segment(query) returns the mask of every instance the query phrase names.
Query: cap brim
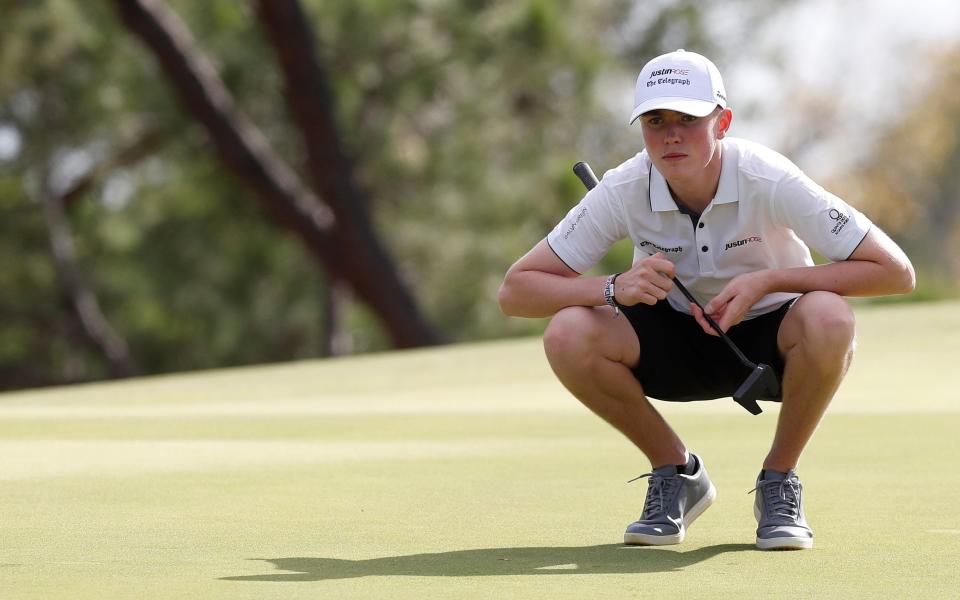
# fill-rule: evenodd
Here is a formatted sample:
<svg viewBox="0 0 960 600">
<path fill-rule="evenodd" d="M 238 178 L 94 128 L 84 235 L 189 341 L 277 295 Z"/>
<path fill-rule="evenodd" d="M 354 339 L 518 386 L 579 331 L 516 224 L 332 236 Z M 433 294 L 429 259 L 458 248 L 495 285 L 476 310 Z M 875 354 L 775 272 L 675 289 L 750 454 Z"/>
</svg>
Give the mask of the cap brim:
<svg viewBox="0 0 960 600">
<path fill-rule="evenodd" d="M 631 124 L 644 113 L 654 110 L 670 110 L 687 114 L 698 117 L 703 117 L 709 115 L 718 105 L 718 103 L 679 97 L 662 97 L 652 99 L 637 106 L 632 113 L 629 124 Z"/>
</svg>

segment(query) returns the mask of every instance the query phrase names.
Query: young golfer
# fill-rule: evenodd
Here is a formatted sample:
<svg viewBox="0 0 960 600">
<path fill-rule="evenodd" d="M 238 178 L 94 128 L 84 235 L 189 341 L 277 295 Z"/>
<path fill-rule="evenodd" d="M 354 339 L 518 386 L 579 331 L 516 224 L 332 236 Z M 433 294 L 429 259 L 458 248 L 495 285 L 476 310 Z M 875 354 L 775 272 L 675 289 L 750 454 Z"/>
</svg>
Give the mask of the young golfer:
<svg viewBox="0 0 960 600">
<path fill-rule="evenodd" d="M 854 316 L 844 296 L 873 296 L 908 293 L 915 285 L 914 270 L 904 252 L 864 215 L 811 180 L 787 158 L 761 145 L 727 136 L 733 118 L 719 71 L 708 58 L 680 49 L 650 60 L 639 73 L 630 123 L 638 121 L 645 149 L 608 172 L 546 237 L 509 269 L 500 291 L 500 306 L 508 316 L 552 317 L 543 339 L 547 358 L 558 378 L 573 395 L 631 440 L 653 466 L 641 516 L 625 530 L 625 544 L 660 545 L 682 543 L 688 526 L 713 502 L 716 492 L 700 455 L 692 454 L 647 398 L 674 401 L 706 400 L 730 396 L 749 373 L 709 326 L 701 311 L 673 287 L 674 275 L 703 303 L 705 310 L 753 361 L 773 366 L 781 383 L 781 408 L 773 441 L 755 484 L 756 545 L 763 549 L 812 547 L 813 533 L 804 516 L 802 486 L 795 471 L 802 453 L 846 372 L 854 349 Z M 635 246 L 634 266 L 623 273 L 597 277 L 580 276 L 598 262 L 615 242 L 628 236 Z M 813 248 L 832 262 L 815 266 L 809 248 Z"/>
</svg>

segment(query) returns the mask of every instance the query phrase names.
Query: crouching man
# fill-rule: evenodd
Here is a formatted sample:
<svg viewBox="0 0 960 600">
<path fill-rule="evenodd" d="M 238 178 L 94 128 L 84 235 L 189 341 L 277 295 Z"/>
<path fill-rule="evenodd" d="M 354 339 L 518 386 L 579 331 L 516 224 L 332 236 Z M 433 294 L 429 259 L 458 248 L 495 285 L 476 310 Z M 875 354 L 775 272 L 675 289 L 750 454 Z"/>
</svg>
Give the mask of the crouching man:
<svg viewBox="0 0 960 600">
<path fill-rule="evenodd" d="M 504 314 L 523 317 L 552 317 L 543 339 L 547 357 L 558 378 L 574 396 L 632 441 L 651 463 L 646 499 L 640 518 L 626 528 L 625 544 L 658 545 L 682 543 L 689 525 L 713 502 L 716 494 L 702 458 L 690 451 L 647 398 L 684 402 L 730 397 L 748 373 L 708 324 L 702 311 L 675 290 L 672 277 L 684 282 L 706 311 L 753 361 L 772 365 L 780 382 L 782 405 L 770 450 L 763 459 L 755 490 L 756 543 L 761 549 L 812 548 L 813 533 L 804 515 L 802 487 L 796 471 L 802 453 L 848 369 L 854 346 L 854 315 L 843 296 L 873 296 L 908 293 L 915 286 L 914 270 L 904 252 L 864 215 L 811 180 L 789 160 L 764 146 L 727 136 L 733 117 L 719 72 L 712 62 L 697 53 L 680 50 L 651 59 L 639 74 L 631 123 L 638 121 L 645 149 L 608 172 L 546 237 L 509 269 L 498 296 Z M 628 236 L 635 244 L 635 261 L 630 271 L 589 278 L 580 275 L 598 263 L 614 243 Z M 833 262 L 814 266 L 809 247 Z"/>
</svg>

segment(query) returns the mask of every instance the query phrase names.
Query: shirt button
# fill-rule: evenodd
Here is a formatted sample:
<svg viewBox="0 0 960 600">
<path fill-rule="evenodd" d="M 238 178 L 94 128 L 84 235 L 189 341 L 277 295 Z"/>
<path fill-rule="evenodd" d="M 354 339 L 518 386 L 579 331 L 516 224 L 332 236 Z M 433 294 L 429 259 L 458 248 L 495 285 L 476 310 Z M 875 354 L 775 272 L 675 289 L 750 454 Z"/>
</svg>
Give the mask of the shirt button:
<svg viewBox="0 0 960 600">
<path fill-rule="evenodd" d="M 702 252 L 707 252 L 708 250 L 708 246 L 705 245 L 701 247 Z"/>
<path fill-rule="evenodd" d="M 698 224 L 698 228 L 702 229 L 705 226 L 703 222 L 701 222 Z"/>
</svg>

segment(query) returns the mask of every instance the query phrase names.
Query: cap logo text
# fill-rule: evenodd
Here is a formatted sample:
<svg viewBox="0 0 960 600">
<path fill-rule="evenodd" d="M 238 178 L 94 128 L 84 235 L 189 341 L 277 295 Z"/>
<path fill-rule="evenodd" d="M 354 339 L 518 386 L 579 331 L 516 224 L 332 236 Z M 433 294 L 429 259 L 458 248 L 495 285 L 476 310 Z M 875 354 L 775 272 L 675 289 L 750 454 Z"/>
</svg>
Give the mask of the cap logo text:
<svg viewBox="0 0 960 600">
<path fill-rule="evenodd" d="M 652 87 L 658 85 L 668 84 L 679 85 L 691 85 L 691 82 L 689 78 L 685 79 L 675 78 L 659 78 L 656 80 L 650 80 L 646 82 L 646 87 Z"/>
<path fill-rule="evenodd" d="M 690 69 L 665 68 L 656 70 L 651 73 L 648 79 L 664 75 L 674 75 L 684 77 L 690 74 Z"/>
</svg>

